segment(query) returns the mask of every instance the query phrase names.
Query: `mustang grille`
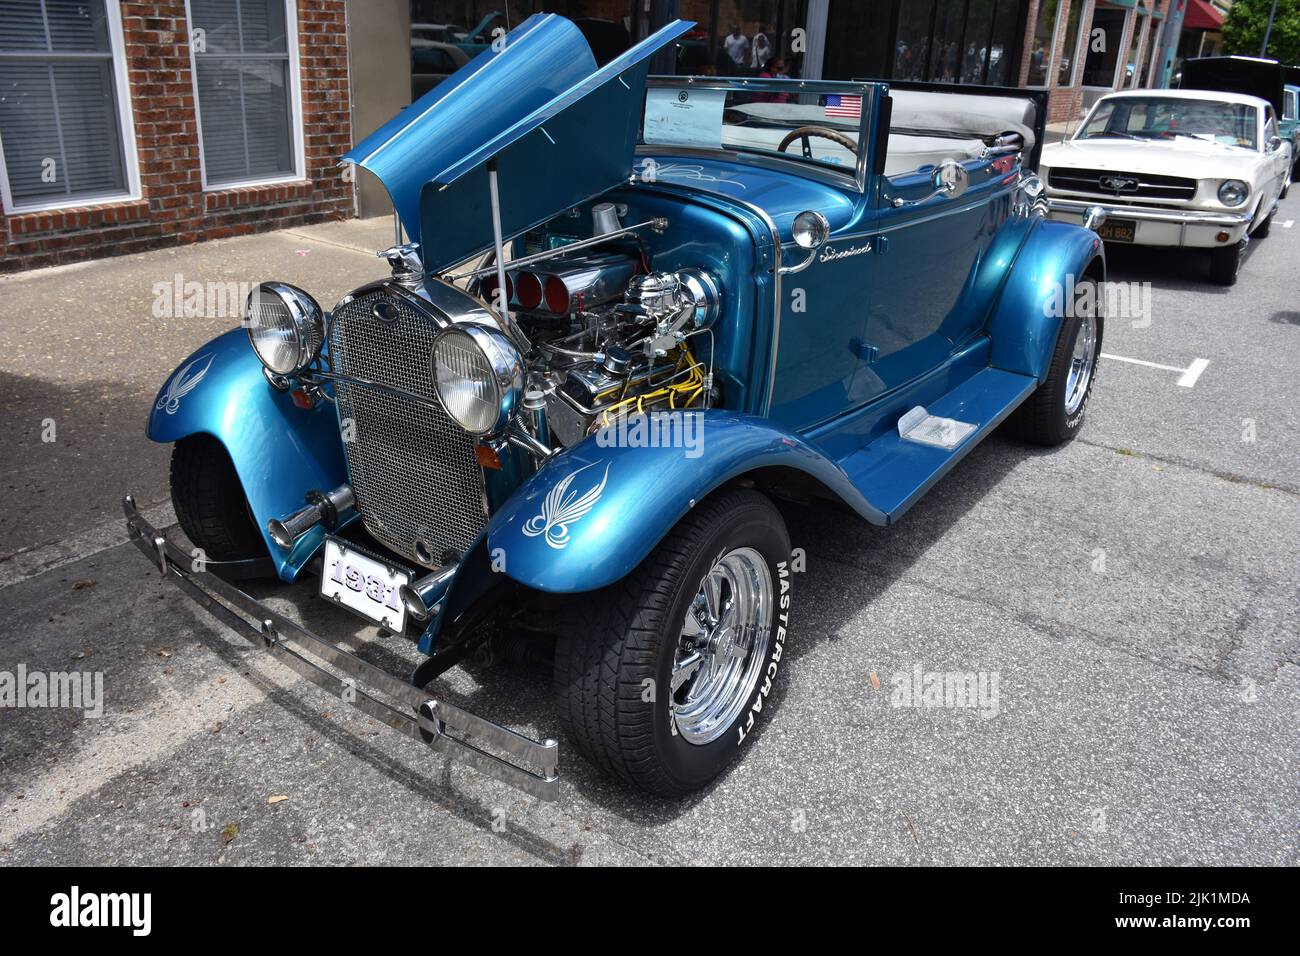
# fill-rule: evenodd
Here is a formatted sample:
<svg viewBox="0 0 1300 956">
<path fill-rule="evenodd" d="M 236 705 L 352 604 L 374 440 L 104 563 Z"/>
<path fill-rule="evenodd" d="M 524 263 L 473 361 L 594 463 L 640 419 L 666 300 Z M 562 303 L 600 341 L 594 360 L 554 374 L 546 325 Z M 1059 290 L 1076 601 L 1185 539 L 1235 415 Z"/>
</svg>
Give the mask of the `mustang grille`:
<svg viewBox="0 0 1300 956">
<path fill-rule="evenodd" d="M 335 392 L 357 507 L 370 534 L 389 548 L 426 567 L 441 566 L 445 552 L 465 552 L 485 525 L 487 516 L 484 482 L 470 436 L 449 417 L 437 400 L 430 363 L 436 324 L 401 298 L 380 290 L 363 293 L 334 312 L 330 336 L 331 358 L 335 372 L 376 384 L 371 386 L 335 381 Z M 372 313 L 378 302 L 386 302 L 391 321 L 382 321 Z M 426 398 L 429 405 L 382 389 L 383 385 Z"/>
<path fill-rule="evenodd" d="M 1198 187 L 1195 179 L 1143 173 L 1062 167 L 1052 169 L 1049 174 L 1049 185 L 1054 188 L 1074 192 L 1081 192 L 1121 199 L 1141 198 L 1150 200 L 1178 202 L 1192 200 Z"/>
</svg>

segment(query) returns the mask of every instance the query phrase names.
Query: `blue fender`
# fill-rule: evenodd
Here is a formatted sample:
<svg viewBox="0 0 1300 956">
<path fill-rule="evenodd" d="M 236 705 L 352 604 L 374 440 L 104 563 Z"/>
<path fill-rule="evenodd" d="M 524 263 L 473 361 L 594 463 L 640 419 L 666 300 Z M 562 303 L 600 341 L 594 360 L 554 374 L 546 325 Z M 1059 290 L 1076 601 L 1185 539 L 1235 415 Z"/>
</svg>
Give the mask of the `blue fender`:
<svg viewBox="0 0 1300 956">
<path fill-rule="evenodd" d="M 636 447 L 603 445 L 600 432 L 552 459 L 527 480 L 489 521 L 486 547 L 495 567 L 512 579 L 536 590 L 566 593 L 598 589 L 619 580 L 631 572 L 690 509 L 712 491 L 738 476 L 767 467 L 789 467 L 814 477 L 870 521 L 883 525 L 885 516 L 862 496 L 840 467 L 801 438 L 766 419 L 721 410 L 689 413 L 696 416 L 698 444 L 690 447 Z"/>
<path fill-rule="evenodd" d="M 291 582 L 322 543 L 324 531 L 318 527 L 307 534 L 287 554 L 267 536 L 266 523 L 301 507 L 309 490 L 332 490 L 348 478 L 337 415 L 332 404 L 323 402 L 310 409 L 297 408 L 289 394 L 270 387 L 242 329 L 235 329 L 209 342 L 186 359 L 162 387 L 151 409 L 146 435 L 155 442 L 170 443 L 200 433 L 210 434 L 225 445 L 280 578 Z"/>
<path fill-rule="evenodd" d="M 991 343 L 990 366 L 1003 370 L 1037 377 L 1040 382 L 1046 379 L 1061 322 L 1061 313 L 1051 307 L 1072 279 L 1077 282 L 1094 260 L 1100 259 L 1104 278 L 1104 249 L 1096 234 L 1077 225 L 1040 219 L 1021 247 L 988 322 L 987 330 Z"/>
</svg>

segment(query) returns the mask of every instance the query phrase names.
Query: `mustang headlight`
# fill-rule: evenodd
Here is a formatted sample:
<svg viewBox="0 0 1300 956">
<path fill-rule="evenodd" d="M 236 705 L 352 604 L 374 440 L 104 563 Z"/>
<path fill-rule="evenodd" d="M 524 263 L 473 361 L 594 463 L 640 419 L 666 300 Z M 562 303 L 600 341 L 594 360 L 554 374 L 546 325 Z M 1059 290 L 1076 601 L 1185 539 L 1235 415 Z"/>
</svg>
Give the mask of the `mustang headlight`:
<svg viewBox="0 0 1300 956">
<path fill-rule="evenodd" d="M 310 295 L 295 286 L 279 282 L 263 282 L 250 293 L 245 309 L 245 325 L 252 348 L 268 371 L 279 376 L 290 376 L 303 370 L 315 360 L 322 346 L 324 335 L 324 322 L 322 308 Z"/>
<path fill-rule="evenodd" d="M 502 332 L 482 325 L 466 323 L 449 327 L 441 332 L 434 341 L 431 360 L 433 375 L 438 396 L 447 413 L 465 430 L 476 435 L 495 433 L 505 426 L 518 405 L 523 387 L 524 364 L 518 349 Z"/>
<path fill-rule="evenodd" d="M 1225 180 L 1218 189 L 1218 196 L 1221 202 L 1228 206 L 1238 206 L 1245 202 L 1249 193 L 1249 185 L 1241 180 Z"/>
</svg>

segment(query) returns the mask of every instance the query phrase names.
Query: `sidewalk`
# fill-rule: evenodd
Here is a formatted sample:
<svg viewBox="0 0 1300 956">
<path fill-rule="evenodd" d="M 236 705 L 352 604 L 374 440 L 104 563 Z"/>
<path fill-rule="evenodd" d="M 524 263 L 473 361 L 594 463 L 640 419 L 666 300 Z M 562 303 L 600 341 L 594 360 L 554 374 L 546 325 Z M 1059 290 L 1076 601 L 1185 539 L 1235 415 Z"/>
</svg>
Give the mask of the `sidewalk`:
<svg viewBox="0 0 1300 956">
<path fill-rule="evenodd" d="M 102 534 L 104 523 L 121 521 L 120 497 L 131 492 L 145 509 L 168 501 L 168 447 L 151 444 L 143 433 L 150 405 L 163 382 L 180 361 L 208 340 L 238 324 L 239 315 L 155 317 L 159 291 L 191 283 L 252 283 L 275 278 L 301 286 L 328 309 L 346 292 L 389 271 L 373 252 L 394 242 L 391 217 L 347 220 L 50 268 L 0 277 L 0 402 L 6 413 L 0 426 L 0 485 L 7 501 L 0 515 L 0 563 L 18 552 L 83 534 Z M 178 305 L 169 294 L 163 306 Z"/>
<path fill-rule="evenodd" d="M 1050 144 L 1059 142 L 1065 138 L 1068 133 L 1073 131 L 1073 127 L 1077 126 L 1077 121 L 1070 121 L 1066 122 L 1061 122 L 1049 123 L 1046 128 L 1045 135 L 1045 144 Z"/>
</svg>

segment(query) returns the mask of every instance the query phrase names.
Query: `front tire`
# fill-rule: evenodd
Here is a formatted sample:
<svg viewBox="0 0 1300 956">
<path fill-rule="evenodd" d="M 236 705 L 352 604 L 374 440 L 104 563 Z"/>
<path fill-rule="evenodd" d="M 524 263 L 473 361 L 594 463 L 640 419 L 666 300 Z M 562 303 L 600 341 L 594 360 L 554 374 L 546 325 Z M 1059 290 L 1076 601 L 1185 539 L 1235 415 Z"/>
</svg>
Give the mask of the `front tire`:
<svg viewBox="0 0 1300 956">
<path fill-rule="evenodd" d="M 199 434 L 182 439 L 174 445 L 170 473 L 172 500 L 181 527 L 192 543 L 203 551 L 206 558 L 215 561 L 234 561 L 266 557 L 268 553 L 263 539 L 249 511 L 240 480 L 223 445 L 212 436 Z"/>
<path fill-rule="evenodd" d="M 1257 228 L 1253 234 L 1253 238 L 1263 239 L 1268 237 L 1270 231 L 1273 218 L 1277 210 L 1273 210 Z"/>
<path fill-rule="evenodd" d="M 679 522 L 644 562 L 621 582 L 574 601 L 555 650 L 554 687 L 561 720 L 572 742 L 598 767 L 653 795 L 678 798 L 708 784 L 734 759 L 773 708 L 772 689 L 784 648 L 790 603 L 790 543 L 783 519 L 769 499 L 754 490 L 732 489 L 711 496 Z"/>
<path fill-rule="evenodd" d="M 1232 286 L 1236 284 L 1244 251 L 1245 239 L 1230 246 L 1212 249 L 1210 253 L 1210 277 L 1214 283 L 1225 286 Z"/>
<path fill-rule="evenodd" d="M 1100 305 L 1100 286 L 1094 279 L 1086 279 L 1076 287 L 1077 295 L 1070 314 L 1063 319 L 1046 379 L 1009 419 L 1012 431 L 1024 440 L 1046 446 L 1055 446 L 1073 439 L 1082 428 L 1095 377 L 1103 340 L 1104 318 Z"/>
</svg>

